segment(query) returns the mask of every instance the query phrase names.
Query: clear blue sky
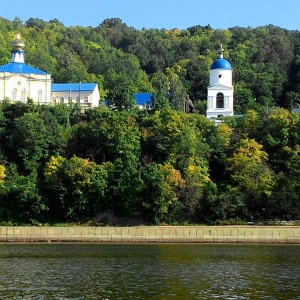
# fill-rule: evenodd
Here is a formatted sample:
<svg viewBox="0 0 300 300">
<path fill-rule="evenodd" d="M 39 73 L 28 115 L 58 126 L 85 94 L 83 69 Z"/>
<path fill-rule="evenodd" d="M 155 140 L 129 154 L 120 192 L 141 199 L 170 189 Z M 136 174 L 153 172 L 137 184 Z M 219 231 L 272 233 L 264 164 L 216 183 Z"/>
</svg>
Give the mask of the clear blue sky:
<svg viewBox="0 0 300 300">
<path fill-rule="evenodd" d="M 135 27 L 136 29 L 147 28 L 170 29 L 174 28 L 185 29 L 192 26 L 197 25 L 205 26 L 209 24 L 215 29 L 225 29 L 236 26 L 245 27 L 253 27 L 262 26 L 270 24 L 291 30 L 300 30 L 300 0 L 172 0 L 174 1 L 166 0 L 19 0 L 15 1 L 1 0 L 0 16 L 7 19 L 12 20 L 17 16 L 21 18 L 24 22 L 30 18 L 39 18 L 47 21 L 56 18 L 66 26 L 71 26 L 80 25 L 85 27 L 90 26 L 96 27 L 100 24 L 107 18 L 120 18 L 129 26 Z"/>
</svg>

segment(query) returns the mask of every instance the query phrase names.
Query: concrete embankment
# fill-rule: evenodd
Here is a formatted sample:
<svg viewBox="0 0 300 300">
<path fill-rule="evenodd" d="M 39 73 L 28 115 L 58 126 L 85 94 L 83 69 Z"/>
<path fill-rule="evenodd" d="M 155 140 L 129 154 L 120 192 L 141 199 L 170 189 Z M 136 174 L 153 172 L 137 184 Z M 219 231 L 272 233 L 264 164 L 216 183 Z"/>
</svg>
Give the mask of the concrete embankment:
<svg viewBox="0 0 300 300">
<path fill-rule="evenodd" d="M 0 227 L 0 242 L 101 242 L 124 243 L 226 243 L 279 243 L 300 244 L 300 226 L 135 226 L 133 227 Z"/>
</svg>

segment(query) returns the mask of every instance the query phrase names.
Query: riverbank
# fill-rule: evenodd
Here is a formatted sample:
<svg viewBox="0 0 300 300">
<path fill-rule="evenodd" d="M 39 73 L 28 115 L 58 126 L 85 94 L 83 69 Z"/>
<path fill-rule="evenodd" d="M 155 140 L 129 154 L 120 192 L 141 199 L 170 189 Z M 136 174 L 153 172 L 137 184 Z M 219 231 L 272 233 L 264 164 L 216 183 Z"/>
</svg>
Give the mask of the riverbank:
<svg viewBox="0 0 300 300">
<path fill-rule="evenodd" d="M 0 229 L 0 242 L 101 242 L 124 243 L 220 243 L 271 243 L 294 244 L 300 244 L 300 226 L 144 226 L 122 227 L 8 227 L 2 226 Z"/>
</svg>

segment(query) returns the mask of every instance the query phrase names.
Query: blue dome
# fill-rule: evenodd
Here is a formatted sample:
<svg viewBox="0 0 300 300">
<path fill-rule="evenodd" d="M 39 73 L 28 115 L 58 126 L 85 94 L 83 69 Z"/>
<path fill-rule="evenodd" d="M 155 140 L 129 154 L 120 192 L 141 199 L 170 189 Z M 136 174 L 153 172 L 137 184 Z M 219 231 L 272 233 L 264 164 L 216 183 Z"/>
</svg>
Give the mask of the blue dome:
<svg viewBox="0 0 300 300">
<path fill-rule="evenodd" d="M 219 58 L 215 60 L 212 64 L 210 69 L 212 70 L 213 69 L 219 69 L 232 70 L 232 68 L 230 64 L 227 60 L 222 58 Z"/>
</svg>

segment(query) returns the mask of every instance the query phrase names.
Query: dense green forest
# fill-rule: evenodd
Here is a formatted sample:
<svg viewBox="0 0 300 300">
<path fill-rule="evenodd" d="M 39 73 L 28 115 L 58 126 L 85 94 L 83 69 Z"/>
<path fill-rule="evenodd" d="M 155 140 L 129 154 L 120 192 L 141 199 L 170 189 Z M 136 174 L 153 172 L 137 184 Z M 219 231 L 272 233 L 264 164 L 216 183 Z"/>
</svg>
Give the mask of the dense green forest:
<svg viewBox="0 0 300 300">
<path fill-rule="evenodd" d="M 10 61 L 10 43 L 19 31 L 26 45 L 25 62 L 52 74 L 53 82 L 98 82 L 102 99 L 114 103 L 117 109 L 113 110 L 103 106 L 83 112 L 78 106 L 40 106 L 32 104 L 12 103 L 4 98 L 0 105 L 0 222 L 19 223 L 88 222 L 102 212 L 109 211 L 124 219 L 136 219 L 143 223 L 158 224 L 164 223 L 177 224 L 197 223 L 214 224 L 221 222 L 264 222 L 279 219 L 300 219 L 300 113 L 290 111 L 300 104 L 300 33 L 269 25 L 256 28 L 234 28 L 215 30 L 209 26 L 195 26 L 185 30 L 147 29 L 137 30 L 126 25 L 118 18 L 105 20 L 97 27 L 66 27 L 56 19 L 47 22 L 32 18 L 25 22 L 17 18 L 12 21 L 0 18 L 0 65 Z M 244 116 L 228 118 L 218 127 L 205 117 L 207 89 L 210 65 L 217 56 L 217 50 L 222 42 L 226 50 L 225 55 L 233 67 L 235 113 Z M 155 108 L 150 111 L 140 111 L 135 108 L 133 94 L 139 92 L 152 92 Z M 196 110 L 188 115 L 182 109 L 187 93 L 194 102 Z"/>
<path fill-rule="evenodd" d="M 229 60 L 233 68 L 233 78 L 235 90 L 235 114 L 245 113 L 249 109 L 256 109 L 261 106 L 269 107 L 278 106 L 289 109 L 300 104 L 300 32 L 283 29 L 272 25 L 254 28 L 244 28 L 236 27 L 223 30 L 219 29 L 215 30 L 209 26 L 194 26 L 185 30 L 147 29 L 137 30 L 124 24 L 120 18 L 106 19 L 98 27 L 66 27 L 56 19 L 46 22 L 40 19 L 32 18 L 24 22 L 17 17 L 12 21 L 0 18 L 0 65 L 10 62 L 10 42 L 15 39 L 16 33 L 20 33 L 26 45 L 25 59 L 28 64 L 52 74 L 53 82 L 98 82 L 102 100 L 113 101 L 118 107 L 130 105 L 134 92 L 153 92 L 156 104 L 164 105 L 165 89 L 170 88 L 170 97 L 169 101 L 173 108 L 179 108 L 184 93 L 188 93 L 200 113 L 205 113 L 206 99 L 210 65 L 217 57 L 221 42 L 225 49 L 225 58 Z"/>
</svg>

